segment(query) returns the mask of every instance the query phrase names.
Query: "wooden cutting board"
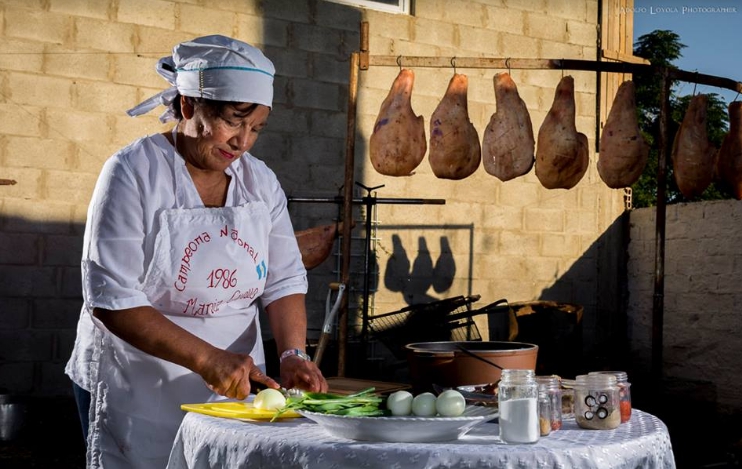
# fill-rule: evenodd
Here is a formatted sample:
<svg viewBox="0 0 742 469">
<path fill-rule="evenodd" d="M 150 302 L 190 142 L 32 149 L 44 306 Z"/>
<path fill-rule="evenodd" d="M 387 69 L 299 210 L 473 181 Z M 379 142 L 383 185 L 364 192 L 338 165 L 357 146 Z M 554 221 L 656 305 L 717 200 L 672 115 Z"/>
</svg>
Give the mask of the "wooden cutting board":
<svg viewBox="0 0 742 469">
<path fill-rule="evenodd" d="M 407 389 L 411 388 L 410 384 L 396 383 L 369 380 L 341 377 L 331 377 L 327 379 L 329 387 L 329 392 L 344 395 L 352 394 L 361 391 L 370 387 L 374 387 L 377 394 L 388 394 L 398 390 Z"/>
</svg>

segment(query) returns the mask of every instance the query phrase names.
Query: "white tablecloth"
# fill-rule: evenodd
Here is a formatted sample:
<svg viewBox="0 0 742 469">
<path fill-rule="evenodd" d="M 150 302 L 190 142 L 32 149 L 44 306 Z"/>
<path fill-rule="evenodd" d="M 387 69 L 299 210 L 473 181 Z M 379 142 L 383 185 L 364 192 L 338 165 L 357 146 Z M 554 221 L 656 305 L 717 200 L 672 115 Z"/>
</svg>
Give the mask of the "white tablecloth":
<svg viewBox="0 0 742 469">
<path fill-rule="evenodd" d="M 507 445 L 499 441 L 497 423 L 484 423 L 477 426 L 459 440 L 433 443 L 382 443 L 357 441 L 329 436 L 318 424 L 303 418 L 273 422 L 250 422 L 214 417 L 193 413 L 186 415 L 177 435 L 167 469 L 244 468 L 274 468 L 279 469 L 302 468 L 384 468 L 412 469 L 419 468 L 565 468 L 624 468 L 629 469 L 676 468 L 668 431 L 664 423 L 653 415 L 634 409 L 631 420 L 614 430 L 582 430 L 571 420 L 565 421 L 562 429 L 540 439 L 538 443 L 527 445 Z"/>
</svg>

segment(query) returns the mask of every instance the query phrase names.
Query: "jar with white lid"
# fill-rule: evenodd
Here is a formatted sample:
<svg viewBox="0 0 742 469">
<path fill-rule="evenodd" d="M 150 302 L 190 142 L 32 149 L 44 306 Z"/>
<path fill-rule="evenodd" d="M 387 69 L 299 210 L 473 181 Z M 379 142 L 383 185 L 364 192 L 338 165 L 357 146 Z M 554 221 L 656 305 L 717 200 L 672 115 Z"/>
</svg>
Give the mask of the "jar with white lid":
<svg viewBox="0 0 742 469">
<path fill-rule="evenodd" d="M 619 397 L 619 389 L 615 375 L 606 374 L 590 374 L 578 376 L 575 385 L 575 418 L 578 425 L 583 428 L 600 430 L 605 429 L 615 429 L 620 425 L 621 419 Z"/>
<path fill-rule="evenodd" d="M 630 420 L 632 409 L 630 388 L 631 384 L 628 380 L 627 372 L 622 371 L 595 371 L 588 374 L 607 374 L 614 375 L 616 378 L 617 384 L 619 388 L 619 395 L 621 418 L 621 423 L 625 423 Z"/>
<path fill-rule="evenodd" d="M 540 436 L 538 404 L 538 387 L 533 370 L 511 369 L 504 369 L 501 374 L 501 378 L 498 387 L 499 425 L 499 433 L 501 441 L 514 444 L 527 443 L 534 443 L 538 441 Z"/>
</svg>

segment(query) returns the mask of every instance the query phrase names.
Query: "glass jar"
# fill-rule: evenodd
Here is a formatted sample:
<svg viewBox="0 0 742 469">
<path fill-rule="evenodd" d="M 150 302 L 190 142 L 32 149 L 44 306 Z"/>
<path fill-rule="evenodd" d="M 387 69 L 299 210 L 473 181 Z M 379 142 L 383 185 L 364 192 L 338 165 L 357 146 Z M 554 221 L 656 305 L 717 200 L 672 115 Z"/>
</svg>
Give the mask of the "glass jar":
<svg viewBox="0 0 742 469">
<path fill-rule="evenodd" d="M 631 384 L 628 380 L 626 371 L 598 371 L 596 372 L 591 372 L 588 374 L 607 374 L 616 376 L 617 385 L 619 388 L 620 409 L 621 415 L 621 423 L 625 423 L 630 420 L 632 409 L 630 388 Z"/>
<path fill-rule="evenodd" d="M 539 383 L 538 400 L 539 428 L 541 437 L 549 435 L 551 431 L 551 420 L 552 408 L 547 389 Z"/>
<path fill-rule="evenodd" d="M 551 432 L 561 429 L 562 425 L 562 394 L 560 378 L 554 375 L 550 376 L 536 376 L 536 380 L 539 386 L 539 394 L 544 393 L 548 402 L 548 414 L 542 415 L 548 420 Z"/>
<path fill-rule="evenodd" d="M 576 380 L 575 389 L 575 418 L 578 425 L 583 428 L 600 430 L 617 428 L 621 422 L 619 395 L 619 389 L 615 376 L 607 374 L 590 374 L 581 379 Z"/>
<path fill-rule="evenodd" d="M 568 380 L 572 381 L 568 384 L 561 380 L 562 403 L 561 414 L 563 420 L 574 419 L 574 403 L 575 397 L 574 388 L 574 384 L 577 380 L 577 376 L 574 380 Z"/>
<path fill-rule="evenodd" d="M 540 436 L 538 406 L 538 387 L 533 370 L 509 369 L 503 369 L 498 387 L 499 423 L 499 431 L 500 439 L 506 443 L 534 443 L 538 441 Z"/>
</svg>

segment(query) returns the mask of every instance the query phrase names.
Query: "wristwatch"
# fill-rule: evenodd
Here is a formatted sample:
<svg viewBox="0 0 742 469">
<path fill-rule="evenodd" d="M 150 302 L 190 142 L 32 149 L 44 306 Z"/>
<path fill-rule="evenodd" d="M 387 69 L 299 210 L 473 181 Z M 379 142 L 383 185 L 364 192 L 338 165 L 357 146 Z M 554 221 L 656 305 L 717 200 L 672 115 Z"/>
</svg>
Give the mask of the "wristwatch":
<svg viewBox="0 0 742 469">
<path fill-rule="evenodd" d="M 281 354 L 279 362 L 283 362 L 287 358 L 291 356 L 297 356 L 304 360 L 311 361 L 311 357 L 303 351 L 299 349 L 287 349 Z"/>
</svg>

